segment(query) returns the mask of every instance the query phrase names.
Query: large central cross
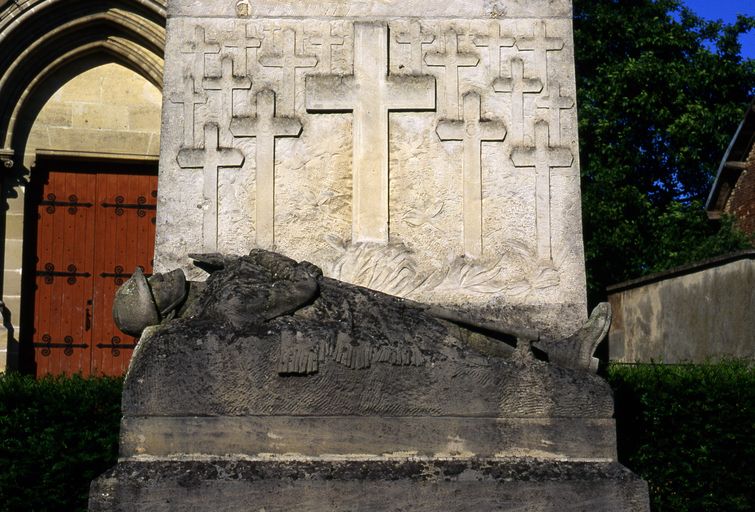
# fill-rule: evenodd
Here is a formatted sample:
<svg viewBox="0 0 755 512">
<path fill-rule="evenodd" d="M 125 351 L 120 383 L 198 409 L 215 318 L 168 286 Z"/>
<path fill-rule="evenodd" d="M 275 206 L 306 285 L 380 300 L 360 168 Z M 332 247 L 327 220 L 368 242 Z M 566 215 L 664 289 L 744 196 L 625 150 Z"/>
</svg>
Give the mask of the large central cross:
<svg viewBox="0 0 755 512">
<path fill-rule="evenodd" d="M 435 79 L 431 76 L 392 76 L 388 74 L 388 29 L 386 25 L 373 23 L 354 23 L 354 75 L 311 75 L 306 77 L 306 107 L 309 112 L 335 113 L 340 112 L 353 112 L 353 163 L 352 242 L 366 241 L 387 242 L 389 233 L 389 153 L 388 112 L 393 111 L 416 111 L 433 110 L 435 106 Z"/>
</svg>

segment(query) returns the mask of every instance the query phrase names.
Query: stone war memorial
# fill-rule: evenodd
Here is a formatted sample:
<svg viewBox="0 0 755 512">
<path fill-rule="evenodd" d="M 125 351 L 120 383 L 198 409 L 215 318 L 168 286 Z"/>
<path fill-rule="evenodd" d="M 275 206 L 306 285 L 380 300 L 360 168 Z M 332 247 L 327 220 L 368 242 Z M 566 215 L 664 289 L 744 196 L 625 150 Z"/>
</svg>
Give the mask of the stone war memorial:
<svg viewBox="0 0 755 512">
<path fill-rule="evenodd" d="M 594 352 L 610 325 L 610 308 L 604 303 L 587 316 L 581 222 L 571 2 L 567 0 L 170 0 L 168 10 L 155 269 L 149 278 L 137 270 L 117 293 L 113 315 L 122 331 L 141 336 L 124 383 L 119 463 L 91 484 L 90 511 L 341 511 L 374 510 L 649 511 L 647 485 L 617 462 L 612 391 L 597 374 Z"/>
</svg>

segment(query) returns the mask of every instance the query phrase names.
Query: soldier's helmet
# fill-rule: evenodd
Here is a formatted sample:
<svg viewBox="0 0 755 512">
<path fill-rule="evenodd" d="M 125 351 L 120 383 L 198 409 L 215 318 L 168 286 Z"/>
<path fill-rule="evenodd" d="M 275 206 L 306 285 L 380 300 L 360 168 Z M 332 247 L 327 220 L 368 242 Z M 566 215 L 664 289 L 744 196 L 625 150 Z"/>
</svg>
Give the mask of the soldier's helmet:
<svg viewBox="0 0 755 512">
<path fill-rule="evenodd" d="M 116 292 L 113 304 L 113 316 L 116 326 L 125 333 L 134 336 L 139 336 L 146 327 L 160 323 L 160 316 L 154 299 L 148 283 L 140 267 L 137 267 L 132 275 Z"/>
<path fill-rule="evenodd" d="M 178 307 L 182 304 L 187 294 L 187 285 L 185 276 L 182 270 L 178 269 L 167 273 L 158 273 L 147 279 L 139 266 L 132 275 L 116 292 L 113 307 L 113 317 L 117 327 L 125 333 L 138 337 L 146 327 L 159 324 L 163 320 L 173 316 Z"/>
</svg>

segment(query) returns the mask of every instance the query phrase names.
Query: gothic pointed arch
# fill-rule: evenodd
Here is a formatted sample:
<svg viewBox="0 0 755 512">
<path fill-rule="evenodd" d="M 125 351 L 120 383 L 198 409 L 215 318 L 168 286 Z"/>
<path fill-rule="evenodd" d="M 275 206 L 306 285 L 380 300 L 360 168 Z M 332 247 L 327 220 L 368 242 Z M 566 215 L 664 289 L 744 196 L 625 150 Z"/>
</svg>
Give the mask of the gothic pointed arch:
<svg viewBox="0 0 755 512">
<path fill-rule="evenodd" d="M 162 66 L 165 37 L 165 1 L 151 0 L 113 0 L 100 2 L 55 0 L 20 0 L 16 2 L 6 2 L 0 9 L 0 84 L 0 152 L 8 161 L 19 152 L 14 137 L 16 125 L 29 99 L 33 97 L 36 89 L 52 73 L 86 56 L 97 54 L 131 69 L 144 77 L 160 89 L 162 85 Z"/>
</svg>

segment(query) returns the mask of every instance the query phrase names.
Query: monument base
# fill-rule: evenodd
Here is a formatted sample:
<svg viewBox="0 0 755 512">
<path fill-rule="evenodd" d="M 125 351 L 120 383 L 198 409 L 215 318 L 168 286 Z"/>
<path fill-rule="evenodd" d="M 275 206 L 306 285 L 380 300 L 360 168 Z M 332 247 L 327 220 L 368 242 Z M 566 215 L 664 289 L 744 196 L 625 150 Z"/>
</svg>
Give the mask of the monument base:
<svg viewBox="0 0 755 512">
<path fill-rule="evenodd" d="M 616 462 L 564 461 L 523 458 L 490 460 L 476 459 L 452 460 L 281 461 L 200 460 L 123 461 L 94 481 L 91 486 L 89 512 L 154 512 L 184 510 L 223 512 L 276 511 L 404 511 L 539 511 L 591 510 L 596 511 L 649 511 L 647 484 Z"/>
</svg>

